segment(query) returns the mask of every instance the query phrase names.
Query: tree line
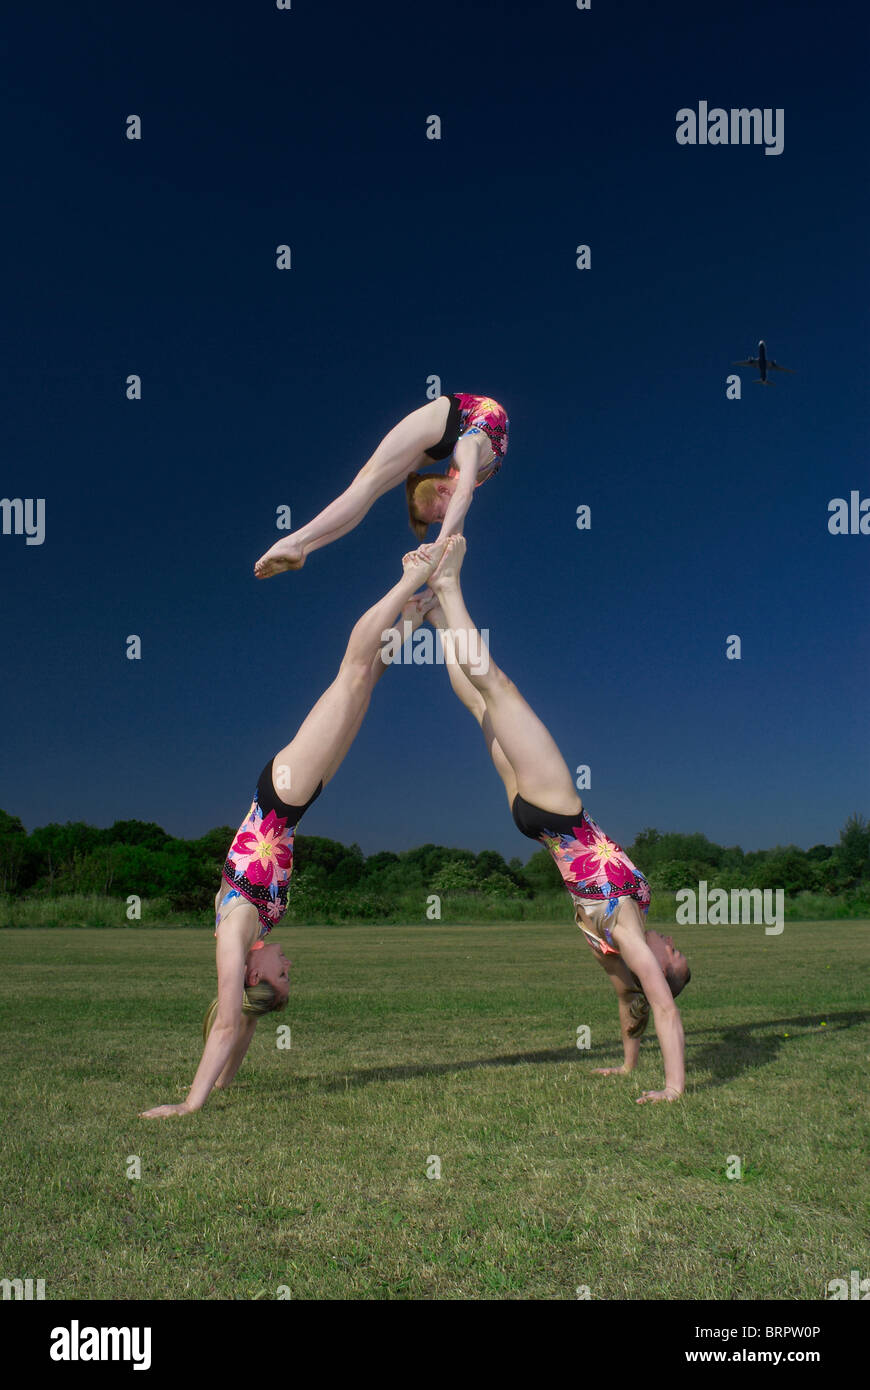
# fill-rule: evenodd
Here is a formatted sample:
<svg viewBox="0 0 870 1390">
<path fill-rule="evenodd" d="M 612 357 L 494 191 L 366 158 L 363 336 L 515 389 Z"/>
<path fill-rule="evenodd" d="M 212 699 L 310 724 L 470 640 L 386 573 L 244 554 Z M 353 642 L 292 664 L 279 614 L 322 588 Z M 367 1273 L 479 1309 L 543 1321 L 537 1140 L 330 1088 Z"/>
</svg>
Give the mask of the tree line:
<svg viewBox="0 0 870 1390">
<path fill-rule="evenodd" d="M 217 827 L 195 841 L 172 837 L 156 824 L 130 820 L 102 829 L 81 822 L 53 823 L 27 832 L 18 818 L 0 810 L 0 896 L 57 896 L 78 893 L 165 899 L 174 910 L 191 911 L 210 907 L 235 827 Z M 362 919 L 383 916 L 404 899 L 454 894 L 531 899 L 560 890 L 563 882 L 547 849 L 538 849 L 526 863 L 489 849 L 479 853 L 432 844 L 401 852 L 383 851 L 365 856 L 357 843 L 348 846 L 326 837 L 298 835 L 290 903 L 302 921 L 307 907 L 314 913 L 327 901 Z M 834 896 L 870 888 L 870 826 L 862 815 L 850 815 L 833 846 L 818 844 L 807 851 L 792 845 L 748 852 L 718 845 L 702 835 L 644 829 L 626 851 L 657 890 L 674 890 L 706 879 L 710 887 L 783 889 L 788 897 L 806 891 Z"/>
</svg>

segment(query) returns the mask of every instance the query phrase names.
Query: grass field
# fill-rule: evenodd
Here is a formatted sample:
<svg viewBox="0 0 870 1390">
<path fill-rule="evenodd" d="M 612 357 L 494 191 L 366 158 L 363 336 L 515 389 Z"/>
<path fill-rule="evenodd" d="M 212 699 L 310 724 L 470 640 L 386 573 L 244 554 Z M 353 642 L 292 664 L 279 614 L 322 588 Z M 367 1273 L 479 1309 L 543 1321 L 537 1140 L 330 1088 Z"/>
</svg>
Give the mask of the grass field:
<svg viewBox="0 0 870 1390">
<path fill-rule="evenodd" d="M 180 930 L 10 930 L 0 933 L 4 1121 L 2 1277 L 45 1279 L 47 1299 L 270 1299 L 279 1297 L 347 1299 L 575 1299 L 584 1287 L 593 1299 L 823 1299 L 830 1280 L 868 1269 L 865 1100 L 868 1053 L 867 923 L 790 923 L 778 938 L 757 927 L 686 927 L 677 935 L 693 966 L 693 981 L 679 1001 L 687 1038 L 687 1095 L 677 1104 L 636 1106 L 635 1096 L 664 1082 L 655 1035 L 644 1043 L 639 1070 L 630 1078 L 594 1078 L 590 1068 L 622 1062 L 613 990 L 572 926 L 287 928 L 275 933 L 295 963 L 290 1007 L 262 1023 L 236 1084 L 195 1115 L 154 1122 L 137 1119 L 139 1109 L 184 1098 L 199 1059 L 201 1018 L 215 991 L 212 934 Z M 591 1026 L 591 1051 L 577 1050 L 576 1029 Z M 288 1024 L 293 1046 L 279 1050 L 276 1029 Z M 731 1155 L 742 1160 L 742 1178 L 726 1176 Z M 134 1155 L 142 1177 L 127 1178 Z"/>
</svg>

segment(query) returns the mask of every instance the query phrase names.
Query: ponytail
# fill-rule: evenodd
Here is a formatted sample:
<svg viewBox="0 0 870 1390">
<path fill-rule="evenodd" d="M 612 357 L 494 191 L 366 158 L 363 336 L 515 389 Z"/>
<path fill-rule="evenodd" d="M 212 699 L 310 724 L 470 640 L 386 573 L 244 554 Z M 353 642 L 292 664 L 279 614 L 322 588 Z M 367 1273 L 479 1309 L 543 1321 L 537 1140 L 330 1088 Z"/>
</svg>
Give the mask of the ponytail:
<svg viewBox="0 0 870 1390">
<path fill-rule="evenodd" d="M 248 986 L 243 993 L 242 1014 L 248 1016 L 259 1017 L 267 1013 L 280 1010 L 286 1007 L 286 1000 L 282 1003 L 276 988 L 265 980 L 256 985 Z M 203 1042 L 207 1041 L 218 1011 L 218 998 L 212 1001 L 205 1015 L 203 1023 Z"/>
</svg>

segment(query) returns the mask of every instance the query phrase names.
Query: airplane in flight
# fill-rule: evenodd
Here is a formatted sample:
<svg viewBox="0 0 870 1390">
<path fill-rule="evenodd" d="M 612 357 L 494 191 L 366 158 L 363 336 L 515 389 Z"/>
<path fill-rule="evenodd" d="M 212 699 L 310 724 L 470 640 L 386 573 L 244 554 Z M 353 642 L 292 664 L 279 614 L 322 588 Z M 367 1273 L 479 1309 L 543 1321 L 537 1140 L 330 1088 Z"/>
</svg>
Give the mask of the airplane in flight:
<svg viewBox="0 0 870 1390">
<path fill-rule="evenodd" d="M 794 374 L 794 370 L 782 366 L 767 356 L 764 340 L 760 340 L 758 345 L 759 353 L 758 357 L 736 362 L 732 364 L 749 367 L 759 367 L 760 377 L 756 379 L 756 383 L 770 385 L 767 373 L 770 368 Z"/>
</svg>

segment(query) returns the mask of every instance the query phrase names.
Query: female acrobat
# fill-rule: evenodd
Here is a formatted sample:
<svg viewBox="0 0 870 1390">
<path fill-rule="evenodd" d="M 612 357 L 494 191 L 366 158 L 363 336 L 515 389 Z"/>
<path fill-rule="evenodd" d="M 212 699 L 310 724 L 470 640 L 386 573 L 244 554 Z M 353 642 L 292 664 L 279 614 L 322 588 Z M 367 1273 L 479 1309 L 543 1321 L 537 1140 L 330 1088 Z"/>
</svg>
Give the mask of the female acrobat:
<svg viewBox="0 0 870 1390">
<path fill-rule="evenodd" d="M 308 554 L 334 541 L 356 527 L 377 499 L 404 481 L 412 530 L 422 541 L 430 524 L 441 523 L 438 541 L 461 531 L 475 489 L 499 470 L 507 452 L 509 420 L 503 407 L 492 398 L 460 393 L 441 396 L 409 414 L 389 432 L 347 489 L 307 525 L 276 542 L 255 564 L 255 574 L 259 579 L 302 567 Z M 454 460 L 447 473 L 419 474 L 419 469 L 452 456 Z"/>
<path fill-rule="evenodd" d="M 665 1088 L 642 1093 L 637 1102 L 673 1101 L 684 1091 L 684 1035 L 675 999 L 691 977 L 687 961 L 670 938 L 643 927 L 650 899 L 650 885 L 619 846 L 608 838 L 584 809 L 569 770 L 552 737 L 515 686 L 493 661 L 466 609 L 458 578 L 466 544 L 462 536 L 449 539 L 444 557 L 428 582 L 439 603 L 428 611 L 428 620 L 441 629 L 448 673 L 455 692 L 480 723 L 492 760 L 505 786 L 514 821 L 522 833 L 541 842 L 551 852 L 575 907 L 575 920 L 609 976 L 618 996 L 624 1055 L 623 1067 L 598 1069 L 599 1074 L 626 1074 L 634 1069 L 651 1005 L 665 1066 Z"/>
<path fill-rule="evenodd" d="M 231 844 L 215 900 L 218 997 L 206 1015 L 204 1052 L 187 1098 L 181 1103 L 158 1106 L 141 1113 L 146 1118 L 190 1113 L 203 1107 L 213 1087 L 226 1088 L 240 1067 L 252 1039 L 259 1016 L 285 1007 L 289 991 L 289 963 L 281 946 L 266 939 L 284 913 L 293 865 L 294 833 L 300 819 L 338 769 L 361 726 L 375 684 L 386 668 L 381 652 L 384 631 L 390 629 L 400 609 L 407 634 L 423 620 L 423 605 L 413 593 L 425 582 L 443 552 L 446 542 L 424 546 L 404 557 L 402 579 L 356 622 L 335 680 L 316 703 L 292 740 L 267 763 L 259 778 L 253 803 Z M 293 805 L 282 798 L 281 791 L 293 794 Z"/>
</svg>

